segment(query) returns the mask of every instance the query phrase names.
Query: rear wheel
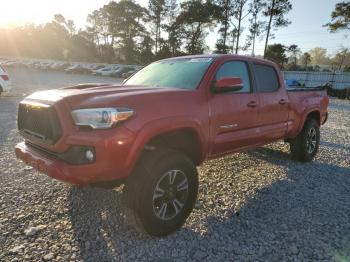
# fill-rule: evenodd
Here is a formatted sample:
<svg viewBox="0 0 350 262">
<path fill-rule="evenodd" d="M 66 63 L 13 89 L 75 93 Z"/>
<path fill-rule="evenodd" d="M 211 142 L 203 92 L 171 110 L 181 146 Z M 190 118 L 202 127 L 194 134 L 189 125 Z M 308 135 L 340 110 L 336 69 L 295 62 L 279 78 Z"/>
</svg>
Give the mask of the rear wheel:
<svg viewBox="0 0 350 262">
<path fill-rule="evenodd" d="M 313 160 L 316 155 L 318 151 L 320 138 L 320 133 L 319 126 L 318 122 L 314 119 L 310 119 L 305 122 L 303 129 L 297 137 L 291 140 L 290 145 L 291 154 L 293 159 L 304 162 L 308 162 Z"/>
<path fill-rule="evenodd" d="M 190 159 L 181 153 L 171 150 L 161 149 L 163 150 L 149 151 L 142 157 L 135 171 L 128 180 L 125 186 L 125 192 L 126 218 L 140 231 L 155 236 L 161 237 L 172 233 L 180 228 L 184 224 L 194 205 L 197 197 L 198 185 L 198 178 L 196 168 Z"/>
</svg>

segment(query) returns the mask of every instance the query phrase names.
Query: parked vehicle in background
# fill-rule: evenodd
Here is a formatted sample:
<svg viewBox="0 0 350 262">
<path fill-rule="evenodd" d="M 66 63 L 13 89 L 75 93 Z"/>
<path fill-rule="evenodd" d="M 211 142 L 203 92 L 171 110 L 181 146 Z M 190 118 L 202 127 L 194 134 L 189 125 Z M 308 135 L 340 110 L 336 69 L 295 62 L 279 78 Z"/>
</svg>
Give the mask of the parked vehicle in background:
<svg viewBox="0 0 350 262">
<path fill-rule="evenodd" d="M 62 63 L 58 63 L 51 69 L 61 71 L 66 69 L 72 65 L 68 63 L 60 62 Z"/>
<path fill-rule="evenodd" d="M 123 73 L 122 77 L 125 78 L 127 78 L 131 76 L 143 68 L 143 66 L 133 66 L 133 69 L 125 73 Z"/>
<path fill-rule="evenodd" d="M 101 65 L 91 64 L 93 65 L 89 65 L 89 69 L 93 72 L 94 70 L 98 70 L 105 67 L 105 65 Z"/>
<path fill-rule="evenodd" d="M 70 73 L 85 74 L 91 73 L 91 70 L 79 64 L 75 65 L 74 65 L 66 69 L 65 70 L 66 73 Z"/>
<path fill-rule="evenodd" d="M 329 98 L 323 88 L 285 88 L 282 74 L 277 65 L 269 61 L 250 57 L 233 55 L 202 55 L 166 59 L 153 63 L 136 73 L 121 85 L 101 84 L 86 84 L 35 93 L 26 98 L 20 103 L 18 113 L 18 128 L 25 141 L 15 147 L 16 156 L 39 171 L 52 177 L 69 183 L 83 185 L 101 185 L 113 188 L 116 184 L 125 183 L 124 192 L 127 216 L 142 231 L 155 236 L 165 236 L 180 228 L 188 217 L 196 201 L 198 186 L 198 176 L 196 167 L 204 161 L 235 152 L 245 151 L 278 140 L 289 142 L 292 158 L 304 162 L 312 161 L 317 154 L 320 140 L 320 128 L 327 120 Z"/>
<path fill-rule="evenodd" d="M 123 74 L 132 70 L 134 70 L 134 67 L 126 66 L 121 66 L 120 68 L 114 71 L 111 75 L 111 76 L 116 77 L 117 77 L 121 78 L 123 75 Z"/>
<path fill-rule="evenodd" d="M 134 70 L 136 69 L 132 70 L 131 70 L 127 72 L 122 74 L 123 79 L 124 78 L 127 78 L 131 76 L 138 71 Z"/>
<path fill-rule="evenodd" d="M 0 97 L 2 93 L 5 92 L 9 91 L 11 88 L 11 84 L 9 76 L 5 69 L 0 65 Z"/>
<path fill-rule="evenodd" d="M 107 66 L 106 66 L 102 68 L 95 70 L 94 69 L 92 73 L 95 75 L 106 76 L 111 76 L 119 70 L 120 66 L 113 66 L 109 65 Z"/>
</svg>

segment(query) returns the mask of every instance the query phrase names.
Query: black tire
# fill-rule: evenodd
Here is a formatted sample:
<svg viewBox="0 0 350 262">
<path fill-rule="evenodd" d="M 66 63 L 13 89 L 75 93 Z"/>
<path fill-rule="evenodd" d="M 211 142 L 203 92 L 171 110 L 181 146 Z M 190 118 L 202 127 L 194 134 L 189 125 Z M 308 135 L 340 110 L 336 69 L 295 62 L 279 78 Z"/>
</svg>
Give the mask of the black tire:
<svg viewBox="0 0 350 262">
<path fill-rule="evenodd" d="M 291 140 L 290 145 L 291 154 L 293 159 L 304 162 L 308 162 L 313 160 L 316 155 L 318 151 L 320 139 L 320 128 L 318 122 L 314 119 L 308 119 L 305 123 L 303 128 L 299 135 L 295 138 Z"/>
<path fill-rule="evenodd" d="M 153 236 L 160 237 L 168 235 L 182 227 L 193 208 L 196 201 L 198 190 L 198 176 L 196 168 L 192 161 L 180 152 L 164 149 L 159 149 L 152 151 L 146 151 L 141 158 L 137 165 L 136 169 L 127 181 L 124 190 L 124 212 L 126 216 L 127 222 L 131 223 L 139 231 Z"/>
<path fill-rule="evenodd" d="M 348 88 L 347 89 L 347 95 L 346 95 L 348 100 L 350 100 L 350 87 Z"/>
</svg>

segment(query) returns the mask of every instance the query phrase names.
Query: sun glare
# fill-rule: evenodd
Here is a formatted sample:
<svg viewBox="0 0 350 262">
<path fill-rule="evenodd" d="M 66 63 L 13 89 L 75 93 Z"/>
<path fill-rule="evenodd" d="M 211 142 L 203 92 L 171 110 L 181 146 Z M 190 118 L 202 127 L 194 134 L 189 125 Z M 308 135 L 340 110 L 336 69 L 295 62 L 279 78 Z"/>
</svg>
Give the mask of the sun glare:
<svg viewBox="0 0 350 262">
<path fill-rule="evenodd" d="M 6 1 L 5 7 L 6 11 L 1 13 L 0 20 L 0 26 L 8 27 L 12 27 L 21 25 L 29 23 L 39 24 L 45 22 L 51 17 L 47 15 L 48 13 L 46 9 L 49 1 L 41 0 L 28 1 L 18 0 L 12 0 L 10 1 Z"/>
<path fill-rule="evenodd" d="M 54 14 L 63 14 L 67 18 L 75 20 L 79 26 L 83 26 L 86 20 L 86 16 L 91 12 L 107 3 L 110 0 L 86 0 L 82 1 L 60 0 L 12 0 L 4 2 L 6 11 L 0 13 L 0 27 L 10 27 L 27 24 L 42 24 L 51 21 Z"/>
</svg>

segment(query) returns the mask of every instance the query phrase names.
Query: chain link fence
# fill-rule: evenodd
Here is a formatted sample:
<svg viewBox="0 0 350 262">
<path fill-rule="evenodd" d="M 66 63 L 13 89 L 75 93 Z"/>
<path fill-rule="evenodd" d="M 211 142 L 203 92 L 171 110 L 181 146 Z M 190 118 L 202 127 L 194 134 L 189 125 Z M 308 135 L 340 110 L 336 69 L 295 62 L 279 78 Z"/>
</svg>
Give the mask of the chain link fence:
<svg viewBox="0 0 350 262">
<path fill-rule="evenodd" d="M 329 83 L 333 88 L 338 89 L 350 88 L 350 73 L 345 73 L 323 72 L 318 72 L 298 71 L 284 71 L 284 80 L 296 80 L 307 87 L 323 86 Z"/>
</svg>

